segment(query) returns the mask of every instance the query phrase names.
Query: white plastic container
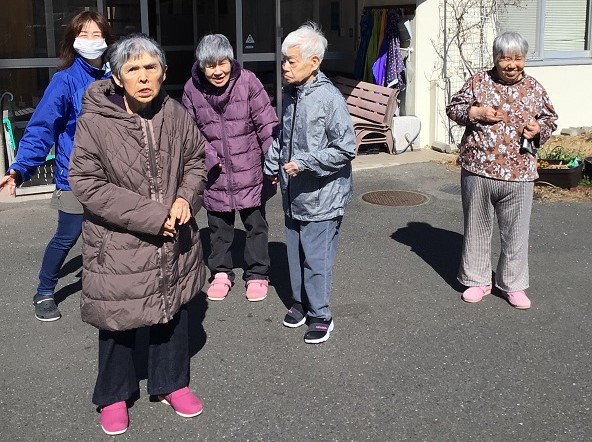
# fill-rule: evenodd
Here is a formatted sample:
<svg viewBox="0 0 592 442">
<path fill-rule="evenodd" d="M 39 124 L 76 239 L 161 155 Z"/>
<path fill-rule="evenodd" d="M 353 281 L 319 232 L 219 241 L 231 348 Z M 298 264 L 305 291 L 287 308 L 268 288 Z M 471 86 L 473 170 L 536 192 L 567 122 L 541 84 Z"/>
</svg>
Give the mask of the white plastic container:
<svg viewBox="0 0 592 442">
<path fill-rule="evenodd" d="M 419 149 L 421 145 L 420 140 L 421 123 L 419 118 L 415 116 L 395 116 L 393 118 L 391 127 L 393 135 L 396 153 L 400 153 L 409 150 Z"/>
</svg>

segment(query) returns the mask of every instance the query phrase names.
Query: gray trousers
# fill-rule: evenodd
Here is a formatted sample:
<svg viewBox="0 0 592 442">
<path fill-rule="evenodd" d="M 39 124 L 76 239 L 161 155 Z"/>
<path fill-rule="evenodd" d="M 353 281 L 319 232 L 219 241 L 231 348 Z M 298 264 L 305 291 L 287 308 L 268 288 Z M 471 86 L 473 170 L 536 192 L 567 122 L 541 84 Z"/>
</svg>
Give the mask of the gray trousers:
<svg viewBox="0 0 592 442">
<path fill-rule="evenodd" d="M 483 286 L 491 283 L 491 243 L 494 219 L 497 214 L 501 243 L 501 251 L 496 270 L 495 285 L 504 292 L 524 290 L 529 286 L 528 251 L 529 228 L 532 205 L 534 182 L 514 182 L 491 179 L 473 174 L 463 169 L 461 175 L 462 202 L 464 218 L 464 236 L 461 263 L 458 275 L 459 282 L 466 286 Z"/>
<path fill-rule="evenodd" d="M 286 244 L 291 286 L 294 300 L 303 304 L 308 311 L 308 317 L 327 319 L 332 318 L 329 306 L 330 293 L 332 284 L 332 272 L 337 248 L 342 216 L 323 221 L 299 221 L 286 216 L 285 221 Z"/>
</svg>

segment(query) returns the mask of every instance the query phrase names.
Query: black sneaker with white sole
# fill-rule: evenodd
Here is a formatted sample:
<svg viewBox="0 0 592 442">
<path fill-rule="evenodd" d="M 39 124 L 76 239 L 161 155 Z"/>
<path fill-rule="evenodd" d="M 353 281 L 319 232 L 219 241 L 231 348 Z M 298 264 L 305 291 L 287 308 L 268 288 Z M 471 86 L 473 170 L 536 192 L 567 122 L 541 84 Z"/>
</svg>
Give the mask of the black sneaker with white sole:
<svg viewBox="0 0 592 442">
<path fill-rule="evenodd" d="M 283 321 L 283 325 L 290 328 L 296 328 L 301 326 L 305 324 L 306 320 L 306 312 L 304 306 L 300 303 L 296 302 L 290 308 L 286 314 Z"/>
<path fill-rule="evenodd" d="M 42 321 L 47 322 L 55 321 L 61 318 L 61 314 L 53 297 L 53 295 L 44 296 L 37 294 L 33 297 L 33 302 L 35 309 L 35 316 L 38 320 Z"/>
<path fill-rule="evenodd" d="M 320 318 L 311 318 L 309 326 L 304 338 L 305 343 L 312 344 L 316 344 L 324 342 L 328 340 L 330 336 L 330 334 L 334 327 L 334 322 L 331 318 L 327 320 Z"/>
</svg>

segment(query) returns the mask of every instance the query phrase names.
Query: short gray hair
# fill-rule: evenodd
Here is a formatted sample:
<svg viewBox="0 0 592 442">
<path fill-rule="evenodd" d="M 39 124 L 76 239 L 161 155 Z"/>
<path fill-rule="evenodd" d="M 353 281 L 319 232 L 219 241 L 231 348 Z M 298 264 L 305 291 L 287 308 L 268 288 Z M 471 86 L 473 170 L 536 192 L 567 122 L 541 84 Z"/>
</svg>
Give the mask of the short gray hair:
<svg viewBox="0 0 592 442">
<path fill-rule="evenodd" d="M 287 55 L 287 50 L 292 47 L 298 46 L 303 59 L 307 59 L 314 55 L 316 55 L 322 61 L 328 45 L 327 39 L 324 36 L 318 24 L 312 21 L 308 21 L 296 30 L 288 34 L 284 40 L 281 49 L 283 55 Z"/>
<path fill-rule="evenodd" d="M 202 38 L 197 46 L 195 53 L 197 62 L 202 70 L 208 65 L 216 64 L 218 62 L 227 59 L 231 62 L 234 58 L 234 54 L 232 46 L 227 37 L 222 34 L 209 34 L 202 37 Z"/>
<path fill-rule="evenodd" d="M 119 78 L 121 77 L 121 71 L 122 67 L 128 60 L 140 57 L 143 53 L 147 53 L 157 58 L 163 70 L 166 70 L 166 59 L 164 51 L 156 41 L 147 35 L 139 33 L 134 33 L 122 38 L 113 44 L 109 50 L 107 55 L 112 73 Z"/>
<path fill-rule="evenodd" d="M 505 32 L 495 37 L 493 44 L 493 59 L 494 63 L 498 62 L 504 55 L 515 53 L 520 53 L 522 56 L 527 57 L 529 46 L 525 38 L 516 32 Z"/>
</svg>

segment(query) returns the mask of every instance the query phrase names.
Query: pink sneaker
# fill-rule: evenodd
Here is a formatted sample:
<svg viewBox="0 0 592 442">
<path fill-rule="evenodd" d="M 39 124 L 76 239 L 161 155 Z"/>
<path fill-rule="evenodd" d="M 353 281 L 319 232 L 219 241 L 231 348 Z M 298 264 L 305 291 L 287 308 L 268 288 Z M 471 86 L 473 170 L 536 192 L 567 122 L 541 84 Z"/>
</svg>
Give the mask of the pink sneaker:
<svg viewBox="0 0 592 442">
<path fill-rule="evenodd" d="M 492 285 L 488 285 L 484 286 L 479 286 L 469 287 L 463 292 L 462 297 L 463 301 L 471 303 L 475 303 L 481 301 L 484 296 L 491 294 Z"/>
<path fill-rule="evenodd" d="M 520 291 L 506 292 L 505 294 L 506 298 L 510 304 L 514 307 L 518 309 L 529 309 L 531 306 L 531 302 L 527 296 L 525 291 L 521 290 Z"/>
<path fill-rule="evenodd" d="M 260 301 L 266 298 L 268 289 L 268 281 L 266 280 L 253 279 L 246 282 L 247 289 L 246 292 L 246 297 L 248 301 Z"/>
<path fill-rule="evenodd" d="M 215 301 L 219 301 L 224 299 L 227 295 L 231 287 L 232 283 L 228 277 L 227 273 L 221 272 L 220 273 L 216 273 L 207 291 L 207 296 L 209 300 Z"/>
<path fill-rule="evenodd" d="M 103 430 L 107 435 L 116 435 L 123 434 L 128 429 L 129 421 L 127 406 L 125 401 L 120 401 L 107 406 L 102 407 L 100 413 L 100 423 Z"/>
<path fill-rule="evenodd" d="M 159 396 L 160 401 L 171 406 L 177 414 L 183 417 L 190 418 L 194 417 L 202 413 L 203 407 L 201 400 L 186 386 L 167 395 Z"/>
</svg>

